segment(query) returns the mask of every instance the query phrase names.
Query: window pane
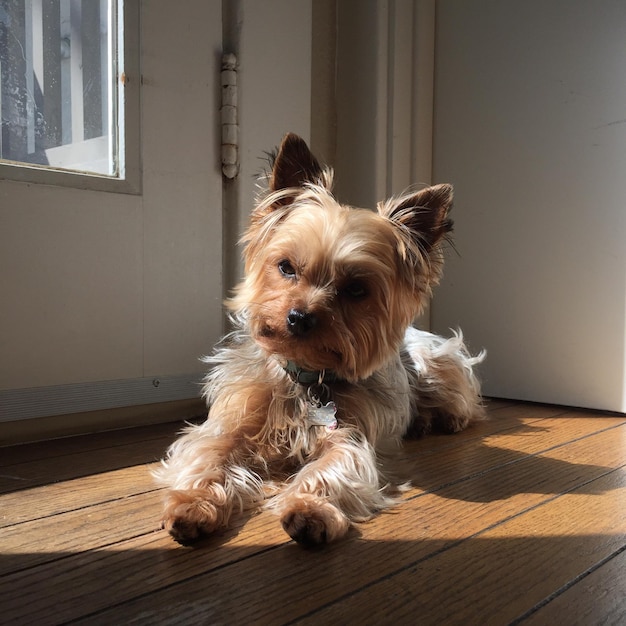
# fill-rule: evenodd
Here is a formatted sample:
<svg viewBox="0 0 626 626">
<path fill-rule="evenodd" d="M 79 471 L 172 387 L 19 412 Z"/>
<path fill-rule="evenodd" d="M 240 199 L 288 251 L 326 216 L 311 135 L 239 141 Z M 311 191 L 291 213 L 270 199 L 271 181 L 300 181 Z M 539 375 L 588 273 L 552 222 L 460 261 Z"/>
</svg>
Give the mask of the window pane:
<svg viewBox="0 0 626 626">
<path fill-rule="evenodd" d="M 117 58 L 118 28 L 117 13 L 121 8 L 119 0 L 0 0 L 0 96 L 2 127 L 0 138 L 0 160 L 58 169 L 64 169 L 117 177 L 122 169 L 118 152 L 118 111 L 117 74 L 122 71 Z"/>
</svg>

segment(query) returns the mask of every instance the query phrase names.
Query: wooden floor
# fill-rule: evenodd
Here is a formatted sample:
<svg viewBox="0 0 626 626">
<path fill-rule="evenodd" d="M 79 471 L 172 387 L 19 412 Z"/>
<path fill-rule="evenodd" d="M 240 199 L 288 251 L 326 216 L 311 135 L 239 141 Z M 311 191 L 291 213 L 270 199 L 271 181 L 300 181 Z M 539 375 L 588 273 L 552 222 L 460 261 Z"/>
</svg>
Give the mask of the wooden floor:
<svg viewBox="0 0 626 626">
<path fill-rule="evenodd" d="M 162 493 L 154 488 L 149 473 L 150 464 L 160 456 L 180 425 L 163 425 L 0 449 L 0 624 L 231 624 L 418 624 L 422 625 L 543 624 L 626 624 L 626 417 L 492 400 L 489 421 L 458 436 L 432 436 L 406 445 L 414 460 L 412 487 L 398 507 L 359 527 L 349 539 L 321 550 L 305 550 L 288 540 L 274 516 L 265 512 L 241 523 L 237 529 L 193 547 L 180 547 L 158 529 Z"/>
</svg>

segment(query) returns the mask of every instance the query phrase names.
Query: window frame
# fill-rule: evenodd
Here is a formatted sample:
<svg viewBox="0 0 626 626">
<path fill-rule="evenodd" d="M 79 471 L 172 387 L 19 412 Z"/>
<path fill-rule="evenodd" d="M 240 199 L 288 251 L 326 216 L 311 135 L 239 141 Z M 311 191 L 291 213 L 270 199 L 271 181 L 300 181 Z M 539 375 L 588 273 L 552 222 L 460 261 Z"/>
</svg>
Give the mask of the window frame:
<svg viewBox="0 0 626 626">
<path fill-rule="evenodd" d="M 4 161 L 0 162 L 0 180 L 5 180 L 66 187 L 79 189 L 129 194 L 141 194 L 140 143 L 140 85 L 141 79 L 139 61 L 140 24 L 139 19 L 139 0 L 123 0 L 123 11 L 118 13 L 118 23 L 121 15 L 123 38 L 122 45 L 118 51 L 123 71 L 118 73 L 118 88 L 124 97 L 118 97 L 118 126 L 124 129 L 118 136 L 118 152 L 124 155 L 122 168 L 118 178 L 101 174 L 34 166 L 23 163 Z"/>
</svg>

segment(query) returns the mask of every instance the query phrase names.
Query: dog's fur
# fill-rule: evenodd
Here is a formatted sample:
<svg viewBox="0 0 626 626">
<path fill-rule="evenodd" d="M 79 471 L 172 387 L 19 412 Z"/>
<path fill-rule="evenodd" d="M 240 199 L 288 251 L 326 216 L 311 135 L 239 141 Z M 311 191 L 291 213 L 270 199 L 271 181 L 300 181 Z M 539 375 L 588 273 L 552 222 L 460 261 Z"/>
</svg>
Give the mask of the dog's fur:
<svg viewBox="0 0 626 626">
<path fill-rule="evenodd" d="M 428 187 L 379 204 L 377 212 L 340 205 L 331 194 L 332 171 L 321 167 L 302 139 L 289 133 L 274 158 L 267 192 L 255 208 L 245 237 L 245 277 L 228 304 L 237 328 L 207 361 L 212 367 L 205 380 L 204 393 L 210 408 L 207 421 L 191 427 L 171 446 L 156 476 L 168 489 L 162 527 L 183 544 L 228 525 L 232 514 L 268 501 L 290 537 L 304 544 L 326 543 L 344 537 L 353 521 L 365 520 L 394 502 L 380 458 L 392 453 L 406 434 L 422 434 L 433 429 L 456 433 L 484 415 L 473 367 L 483 356 L 470 357 L 459 334 L 448 340 L 410 327 L 440 278 L 443 260 L 442 247 L 453 226 L 449 214 L 453 196 L 450 184 Z M 337 428 L 311 423 L 311 411 L 332 402 L 337 408 Z"/>
</svg>

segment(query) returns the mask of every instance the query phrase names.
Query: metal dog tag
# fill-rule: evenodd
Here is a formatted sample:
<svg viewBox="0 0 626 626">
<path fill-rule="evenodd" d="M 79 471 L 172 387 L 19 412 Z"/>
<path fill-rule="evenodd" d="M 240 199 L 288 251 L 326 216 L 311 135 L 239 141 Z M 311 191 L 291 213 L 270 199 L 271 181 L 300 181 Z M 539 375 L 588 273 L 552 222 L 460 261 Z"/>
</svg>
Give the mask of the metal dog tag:
<svg viewBox="0 0 626 626">
<path fill-rule="evenodd" d="M 308 405 L 307 417 L 308 421 L 311 425 L 325 426 L 327 429 L 332 430 L 336 429 L 338 424 L 336 417 L 337 408 L 334 402 L 330 401 L 324 405 L 320 404 L 319 405 L 311 404 Z"/>
</svg>

